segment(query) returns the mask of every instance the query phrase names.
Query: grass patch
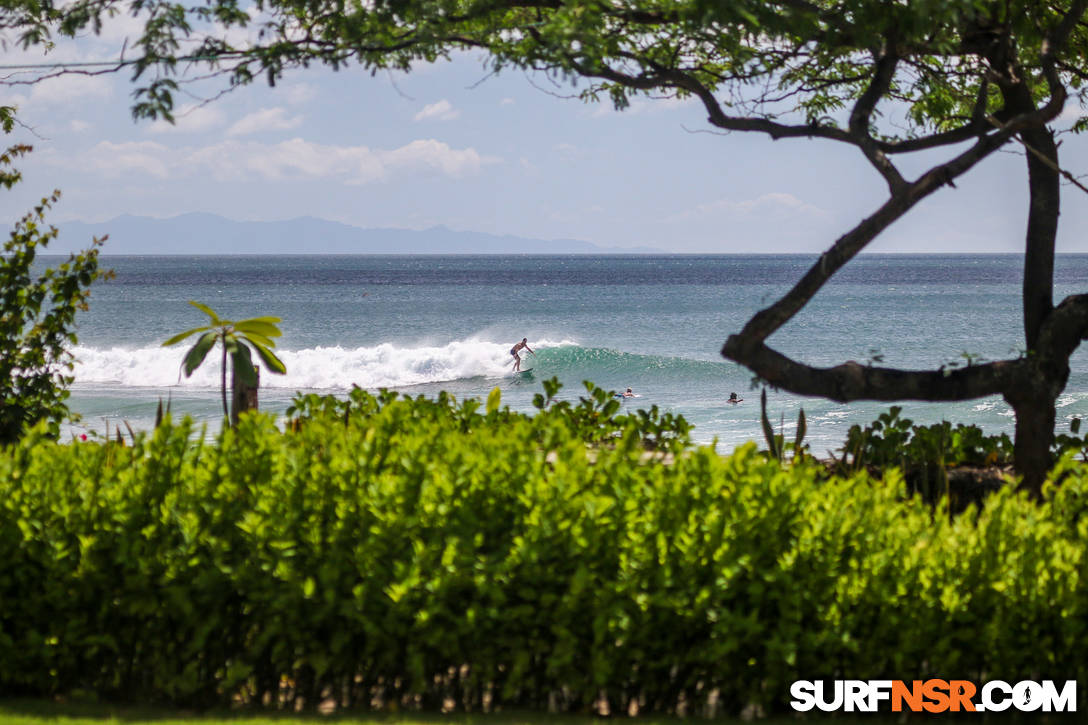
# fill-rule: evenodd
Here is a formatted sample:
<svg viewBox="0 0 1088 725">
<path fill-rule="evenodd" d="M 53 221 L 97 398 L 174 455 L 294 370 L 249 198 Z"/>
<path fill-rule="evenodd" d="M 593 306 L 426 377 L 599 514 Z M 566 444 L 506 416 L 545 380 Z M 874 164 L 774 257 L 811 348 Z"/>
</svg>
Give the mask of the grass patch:
<svg viewBox="0 0 1088 725">
<path fill-rule="evenodd" d="M 36 699 L 0 699 L 0 725 L 105 725 L 109 723 L 128 725 L 280 725 L 316 725 L 324 723 L 371 725 L 601 725 L 610 719 L 593 716 L 523 712 L 437 714 L 433 713 L 347 712 L 332 714 L 270 712 L 248 709 L 199 712 L 177 709 L 91 703 L 58 702 Z M 744 722 L 759 725 L 795 725 L 799 723 L 832 722 L 844 725 L 899 725 L 919 719 L 890 713 L 834 716 L 808 713 L 807 717 L 779 716 L 766 719 L 718 718 L 642 717 L 621 719 L 634 725 L 677 725 L 701 722 L 717 725 L 739 725 Z M 999 722 L 1005 725 L 1025 723 L 1068 723 L 1077 717 L 1066 714 L 1036 715 L 1005 712 L 985 714 L 975 713 L 944 714 L 938 718 L 944 722 Z"/>
<path fill-rule="evenodd" d="M 333 714 L 267 712 L 249 709 L 227 711 L 215 710 L 204 712 L 138 706 L 21 700 L 0 700 L 0 722 L 4 725 L 103 725 L 107 723 L 170 725 L 313 725 L 317 723 L 328 723 L 368 725 L 600 725 L 602 718 L 590 716 L 547 714 L 529 712 L 477 714 L 458 713 L 445 715 L 435 713 L 345 712 Z M 682 718 L 654 717 L 633 720 L 641 725 L 675 725 L 687 721 Z M 788 717 L 762 721 L 770 724 L 796 722 Z M 714 720 L 718 723 L 741 723 L 740 719 Z M 886 721 L 868 718 L 867 722 L 877 725 Z"/>
</svg>

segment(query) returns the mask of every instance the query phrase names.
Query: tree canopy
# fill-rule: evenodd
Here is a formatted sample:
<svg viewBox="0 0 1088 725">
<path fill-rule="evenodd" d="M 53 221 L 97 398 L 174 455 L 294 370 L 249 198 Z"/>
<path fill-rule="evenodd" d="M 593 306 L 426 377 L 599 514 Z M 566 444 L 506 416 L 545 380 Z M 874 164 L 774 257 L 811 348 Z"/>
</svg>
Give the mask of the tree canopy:
<svg viewBox="0 0 1088 725">
<path fill-rule="evenodd" d="M 588 81 L 579 87 L 585 100 L 606 100 L 623 109 L 634 95 L 691 97 L 703 104 L 709 126 L 729 132 L 752 132 L 776 139 L 813 139 L 855 147 L 887 189 L 887 200 L 834 241 L 793 288 L 725 340 L 722 355 L 746 366 L 767 382 L 794 392 L 841 400 L 957 400 L 1001 393 L 1017 412 L 1016 461 L 1030 487 L 1037 488 L 1047 469 L 1055 419 L 1054 402 L 1069 377 L 1068 359 L 1088 330 L 1088 296 L 1076 295 L 1054 305 L 1053 270 L 1062 173 L 1051 124 L 1069 104 L 1083 101 L 1088 70 L 1088 0 L 896 0 L 406 0 L 260 0 L 249 8 L 234 0 L 212 0 L 195 5 L 143 0 L 80 0 L 65 4 L 20 0 L 1 11 L 0 26 L 26 47 L 100 27 L 117 13 L 134 13 L 145 21 L 134 53 L 96 68 L 45 68 L 9 76 L 8 82 L 31 82 L 51 73 L 132 71 L 139 86 L 133 111 L 137 117 L 170 117 L 174 94 L 190 68 L 223 77 L 230 88 L 262 78 L 273 84 L 288 70 L 313 65 L 403 69 L 465 49 L 483 49 L 490 69 L 523 68 Z M 818 369 L 780 354 L 766 340 L 801 310 L 838 270 L 917 204 L 1014 140 L 1024 147 L 1029 191 L 1023 290 L 1025 356 L 953 370 L 913 371 L 846 363 Z M 913 178 L 902 170 L 902 158 L 919 156 L 929 167 Z"/>
<path fill-rule="evenodd" d="M 595 80 L 586 97 L 606 96 L 622 109 L 632 95 L 670 93 L 695 96 L 706 104 L 712 125 L 732 130 L 765 132 L 775 137 L 819 137 L 861 146 L 867 134 L 875 138 L 867 152 L 905 153 L 970 139 L 989 127 L 984 115 L 1002 110 L 1002 78 L 1022 84 L 1032 99 L 1063 103 L 1069 88 L 1079 88 L 1086 37 L 1080 3 L 852 0 L 847 2 L 670 0 L 576 1 L 540 0 L 376 0 L 369 2 L 262 0 L 244 8 L 237 0 L 214 0 L 194 5 L 140 0 L 81 0 L 61 5 L 17 0 L 0 22 L 10 41 L 25 47 L 100 28 L 118 13 L 131 13 L 144 19 L 144 30 L 129 58 L 116 61 L 149 81 L 138 93 L 137 116 L 169 114 L 179 72 L 195 63 L 227 76 L 234 86 L 263 77 L 274 83 L 287 69 L 319 63 L 338 68 L 351 64 L 408 70 L 413 62 L 433 60 L 459 48 L 486 48 L 493 69 L 517 66 Z M 881 103 L 894 103 L 904 124 L 877 128 Z M 919 134 L 939 137 L 918 143 Z"/>
</svg>

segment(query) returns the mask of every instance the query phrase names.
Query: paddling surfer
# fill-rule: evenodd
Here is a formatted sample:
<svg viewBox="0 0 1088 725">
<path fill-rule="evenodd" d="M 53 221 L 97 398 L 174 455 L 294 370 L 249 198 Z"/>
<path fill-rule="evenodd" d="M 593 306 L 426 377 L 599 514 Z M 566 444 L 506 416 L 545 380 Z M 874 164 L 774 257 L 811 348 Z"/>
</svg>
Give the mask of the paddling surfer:
<svg viewBox="0 0 1088 725">
<path fill-rule="evenodd" d="M 513 370 L 515 372 L 519 372 L 522 359 L 517 353 L 523 348 L 535 356 L 535 352 L 527 345 L 527 338 L 523 338 L 522 341 L 514 345 L 509 353 L 514 357 Z"/>
</svg>

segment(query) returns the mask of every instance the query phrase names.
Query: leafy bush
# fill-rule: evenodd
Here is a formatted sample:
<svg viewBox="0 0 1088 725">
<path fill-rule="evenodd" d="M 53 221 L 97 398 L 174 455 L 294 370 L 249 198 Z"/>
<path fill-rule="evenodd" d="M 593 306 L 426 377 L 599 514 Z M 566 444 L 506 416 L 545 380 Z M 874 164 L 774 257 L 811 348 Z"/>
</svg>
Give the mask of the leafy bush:
<svg viewBox="0 0 1088 725">
<path fill-rule="evenodd" d="M 892 406 L 889 411 L 881 414 L 876 421 L 863 428 L 858 425 L 851 426 L 842 450 L 842 458 L 840 463 L 854 468 L 869 467 L 880 469 L 895 466 L 906 469 L 917 465 L 937 465 L 941 467 L 961 465 L 1004 465 L 1012 462 L 1013 444 L 1007 434 L 987 435 L 977 426 L 959 424 L 955 426 L 946 421 L 928 426 L 915 426 L 912 420 L 900 417 L 901 406 Z"/>
<path fill-rule="evenodd" d="M 786 469 L 748 445 L 724 459 L 709 448 L 689 448 L 668 465 L 645 455 L 643 417 L 618 415 L 593 393 L 577 403 L 555 404 L 555 386 L 532 418 L 504 409 L 496 392 L 485 403 L 353 393 L 347 401 L 301 396 L 284 431 L 265 415 L 248 415 L 209 443 L 186 421 L 165 423 L 127 446 L 104 442 L 60 444 L 35 434 L 0 452 L 0 693 L 41 695 L 90 690 L 104 696 L 202 704 L 239 702 L 313 706 L 325 698 L 356 706 L 585 709 L 603 696 L 616 713 L 635 700 L 643 711 L 738 712 L 752 703 L 773 710 L 787 707 L 789 683 L 800 678 L 1030 677 L 1042 672 L 1068 679 L 1088 677 L 1088 580 L 1079 575 L 1088 563 L 1088 468 L 1064 461 L 1065 485 L 1038 505 L 1009 490 L 994 495 L 981 512 L 937 519 L 918 499 L 902 500 L 902 478 L 828 477 L 819 465 L 804 459 Z M 679 440 L 682 432 L 661 429 L 661 440 Z M 599 442 L 589 447 L 579 434 L 589 430 Z"/>
<path fill-rule="evenodd" d="M 800 409 L 795 430 L 795 437 L 791 446 L 786 443 L 784 428 L 784 418 L 780 416 L 780 433 L 775 434 L 767 412 L 767 398 L 765 387 L 761 392 L 761 425 L 764 437 L 768 447 L 767 452 L 771 457 L 780 462 L 784 460 L 787 449 L 792 450 L 794 458 L 802 458 L 806 453 L 807 447 L 803 443 L 807 428 L 806 418 L 803 407 Z"/>
<path fill-rule="evenodd" d="M 31 269 L 36 256 L 57 234 L 56 228 L 43 226 L 45 213 L 59 198 L 58 190 L 16 223 L 0 254 L 0 443 L 14 441 L 28 425 L 44 420 L 54 435 L 59 432 L 59 423 L 69 416 L 65 402 L 68 396 L 67 388 L 73 380 L 70 347 L 76 343 L 75 318 L 77 311 L 85 309 L 90 284 L 103 275 L 98 266 L 98 247 L 104 240 L 95 239 L 90 249 L 70 257 L 60 265 L 35 275 Z M 14 159 L 31 151 L 29 146 L 15 145 L 0 153 L 0 186 L 11 187 L 22 177 L 12 166 Z M 13 116 L 9 107 L 0 107 L 0 126 L 10 131 Z"/>
<path fill-rule="evenodd" d="M 947 498 L 953 510 L 961 510 L 970 502 L 981 502 L 989 492 L 1004 485 L 1004 478 L 997 472 L 982 475 L 969 471 L 960 471 L 955 477 L 955 486 L 948 470 L 960 466 L 976 467 L 1009 466 L 1013 458 L 1013 443 L 1007 434 L 987 435 L 976 425 L 953 425 L 947 421 L 927 426 L 915 425 L 912 420 L 900 417 L 901 406 L 893 406 L 867 427 L 851 426 L 841 452 L 841 458 L 833 458 L 833 469 L 844 476 L 864 469 L 876 475 L 895 466 L 904 473 L 908 494 L 919 493 L 932 504 Z"/>
<path fill-rule="evenodd" d="M 1081 434 L 1081 426 L 1082 420 L 1078 416 L 1071 419 L 1069 427 L 1071 433 L 1067 434 L 1058 433 L 1055 437 L 1055 450 L 1058 455 L 1063 455 L 1070 452 L 1078 455 L 1083 461 L 1088 462 L 1088 434 Z"/>
<path fill-rule="evenodd" d="M 683 416 L 661 411 L 655 404 L 648 410 L 640 409 L 628 414 L 619 414 L 621 407 L 614 392 L 583 381 L 589 397 L 580 396 L 577 403 L 556 398 L 563 384 L 553 377 L 542 382 L 546 394 L 536 394 L 533 406 L 547 413 L 539 418 L 535 436 L 540 444 L 547 445 L 558 435 L 592 444 L 606 443 L 629 433 L 635 434 L 646 448 L 680 452 L 689 446 L 692 427 Z M 298 429 L 305 420 L 317 416 L 333 417 L 364 424 L 384 406 L 397 401 L 398 393 L 383 389 L 376 397 L 356 386 L 347 399 L 312 394 L 298 395 L 287 410 L 292 428 Z M 479 414 L 480 402 L 472 398 L 460 403 L 443 390 L 433 401 L 422 395 L 412 400 L 411 416 L 446 420 L 465 432 L 481 424 L 503 424 L 526 418 L 505 408 L 500 410 L 500 390 L 496 387 L 486 400 L 486 417 Z M 559 426 L 559 434 L 552 430 L 552 426 Z"/>
</svg>

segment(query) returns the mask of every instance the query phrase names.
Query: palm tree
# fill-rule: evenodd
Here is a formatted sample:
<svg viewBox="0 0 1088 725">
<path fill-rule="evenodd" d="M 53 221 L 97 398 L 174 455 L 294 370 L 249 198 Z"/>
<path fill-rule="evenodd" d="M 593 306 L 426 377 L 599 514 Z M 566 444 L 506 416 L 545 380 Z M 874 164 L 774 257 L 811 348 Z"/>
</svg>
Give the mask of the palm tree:
<svg viewBox="0 0 1088 725">
<path fill-rule="evenodd" d="M 209 325 L 188 330 L 172 337 L 164 342 L 162 346 L 172 346 L 196 333 L 203 333 L 185 355 L 182 364 L 183 373 L 188 377 L 201 365 L 210 350 L 219 342 L 222 346 L 221 392 L 224 415 L 230 419 L 227 401 L 227 362 L 229 357 L 233 366 L 233 370 L 245 385 L 255 387 L 258 383 L 257 373 L 253 363 L 250 348 L 254 350 L 269 371 L 278 374 L 286 374 L 285 364 L 270 350 L 276 345 L 272 338 L 282 335 L 277 325 L 282 320 L 277 317 L 257 317 L 236 322 L 220 318 L 209 306 L 190 300 L 191 305 L 208 315 L 211 321 Z"/>
</svg>

